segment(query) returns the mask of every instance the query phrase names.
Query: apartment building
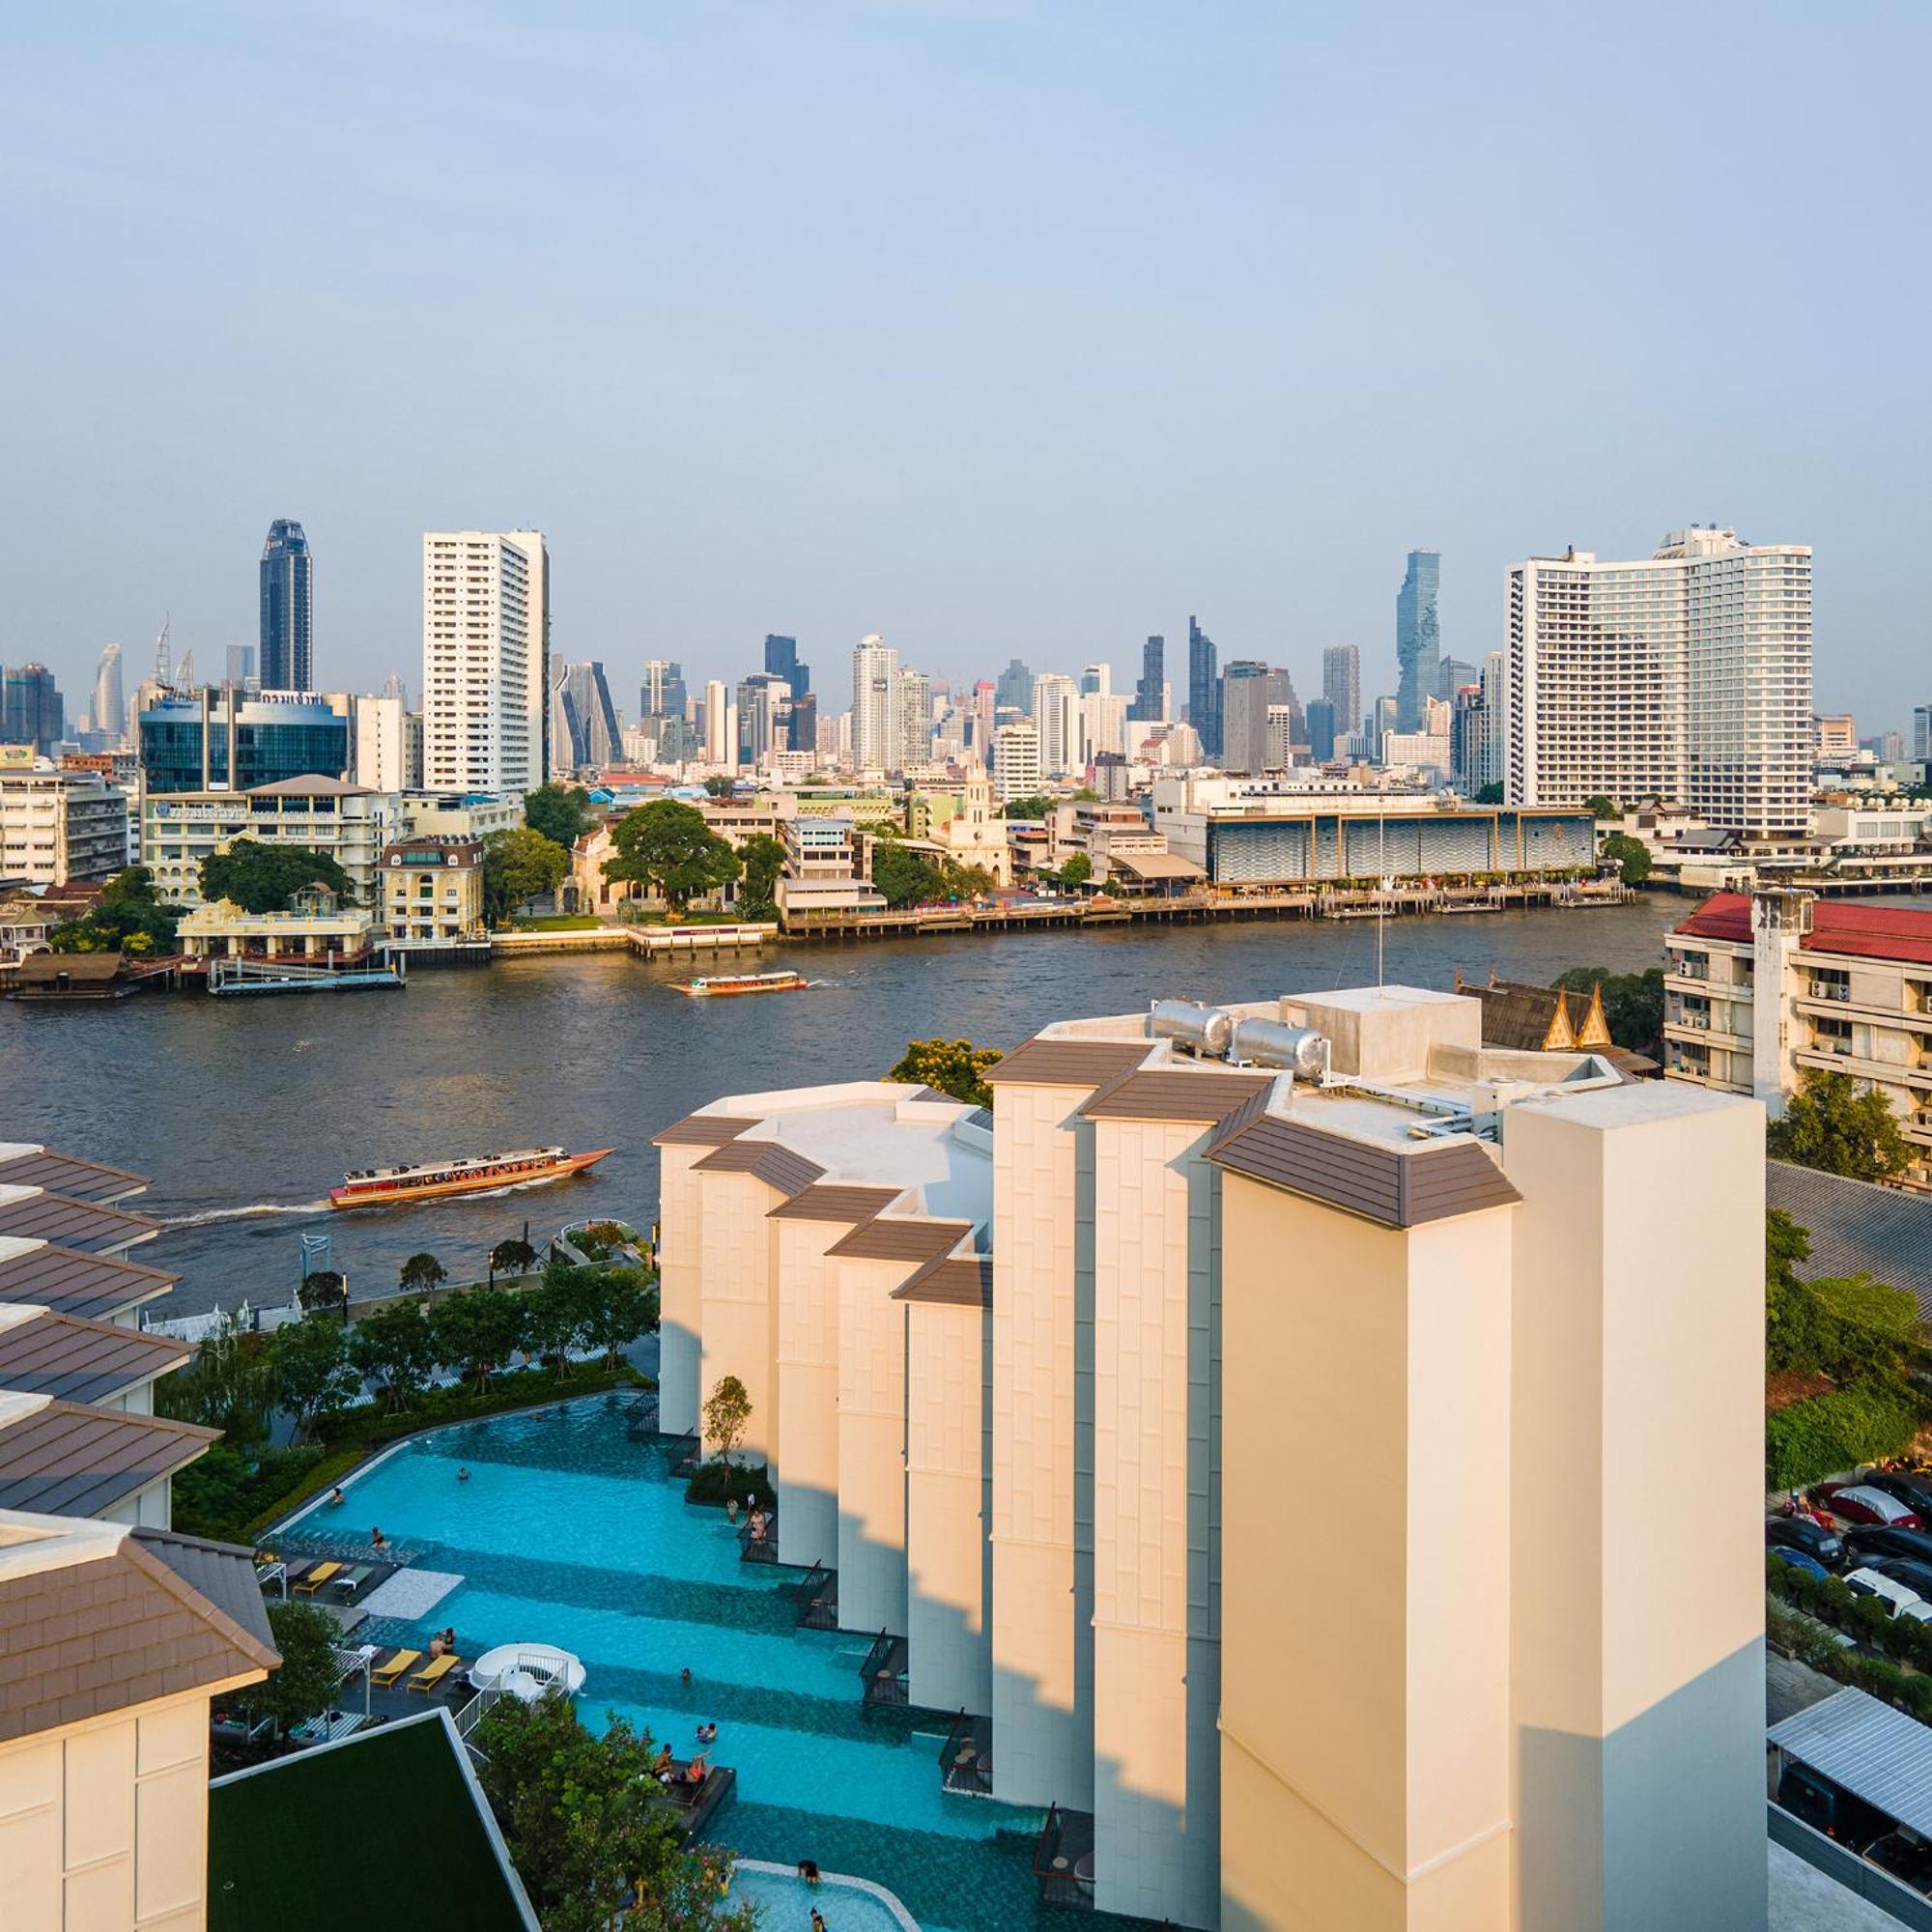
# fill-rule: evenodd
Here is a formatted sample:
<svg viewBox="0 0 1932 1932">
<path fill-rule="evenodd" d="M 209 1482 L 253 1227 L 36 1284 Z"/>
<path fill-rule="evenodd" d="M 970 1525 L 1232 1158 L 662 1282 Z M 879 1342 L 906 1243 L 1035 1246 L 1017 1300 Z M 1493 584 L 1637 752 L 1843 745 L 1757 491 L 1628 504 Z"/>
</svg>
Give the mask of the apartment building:
<svg viewBox="0 0 1932 1932">
<path fill-rule="evenodd" d="M 483 884 L 484 847 L 479 839 L 410 839 L 387 846 L 383 855 L 382 894 L 386 931 L 390 940 L 417 945 L 451 944 L 483 937 L 486 929 Z"/>
<path fill-rule="evenodd" d="M 698 1430 L 703 1396 L 727 1373 L 752 1394 L 750 1443 L 776 1482 L 781 1561 L 835 1568 L 839 1625 L 871 1637 L 867 1693 L 958 1714 L 948 1777 L 1049 1813 L 1036 1867 L 1050 1897 L 1182 1926 L 1492 1932 L 1498 1926 L 1758 1928 L 1765 1920 L 1761 1636 L 1762 1109 L 1730 1096 L 1622 1079 L 1597 1055 L 1486 1047 L 1477 1000 L 1395 986 L 1055 1023 L 993 1067 L 991 1112 L 876 1081 L 721 1098 L 662 1131 L 663 1427 Z M 1709 1533 L 1648 1563 L 1653 1496 L 1692 1464 L 1707 1487 Z"/>
<path fill-rule="evenodd" d="M 1580 550 L 1513 565 L 1507 573 L 1507 679 L 1506 796 L 1512 804 L 1573 808 L 1599 794 L 1626 804 L 1658 798 L 1682 806 L 1712 824 L 1755 837 L 1803 834 L 1807 825 L 1813 755 L 1811 553 L 1804 545 L 1746 545 L 1734 530 L 1695 527 L 1671 533 L 1648 560 L 1611 561 Z"/>
<path fill-rule="evenodd" d="M 17 764 L 0 764 L 0 880 L 44 886 L 108 879 L 127 866 L 129 858 L 129 816 L 127 791 L 97 774 L 53 768 L 28 758 Z"/>
<path fill-rule="evenodd" d="M 547 545 L 540 531 L 468 531 L 427 532 L 423 538 L 423 782 L 427 788 L 460 787 L 522 797 L 547 781 L 550 738 L 550 611 Z"/>
<path fill-rule="evenodd" d="M 1757 1098 L 1775 1118 L 1808 1071 L 1840 1071 L 1884 1094 L 1920 1156 L 1902 1178 L 1909 1186 L 1932 1189 L 1932 913 L 1910 907 L 1821 898 L 1795 889 L 1716 894 L 1668 935 L 1665 968 L 1665 1071 L 1669 1077 Z"/>
</svg>

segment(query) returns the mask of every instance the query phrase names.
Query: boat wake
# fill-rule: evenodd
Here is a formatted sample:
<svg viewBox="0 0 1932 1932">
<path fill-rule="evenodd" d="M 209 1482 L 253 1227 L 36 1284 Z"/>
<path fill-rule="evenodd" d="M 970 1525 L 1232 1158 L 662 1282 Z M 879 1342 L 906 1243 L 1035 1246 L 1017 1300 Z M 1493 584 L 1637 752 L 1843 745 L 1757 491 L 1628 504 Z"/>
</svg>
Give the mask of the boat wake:
<svg viewBox="0 0 1932 1932">
<path fill-rule="evenodd" d="M 301 1216 L 327 1211 L 329 1206 L 327 1198 L 303 1203 L 266 1203 L 213 1209 L 179 1216 L 162 1218 L 158 1224 L 164 1229 L 193 1227 L 255 1217 L 281 1215 Z"/>
</svg>

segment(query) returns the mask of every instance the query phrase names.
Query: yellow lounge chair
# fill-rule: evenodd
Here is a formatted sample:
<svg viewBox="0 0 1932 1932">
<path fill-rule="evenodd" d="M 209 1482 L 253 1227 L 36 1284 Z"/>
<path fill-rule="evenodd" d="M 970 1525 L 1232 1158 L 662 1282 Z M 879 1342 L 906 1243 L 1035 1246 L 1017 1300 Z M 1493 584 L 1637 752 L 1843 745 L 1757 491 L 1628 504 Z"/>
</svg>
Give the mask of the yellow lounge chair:
<svg viewBox="0 0 1932 1932">
<path fill-rule="evenodd" d="M 415 1649 L 399 1650 L 382 1664 L 372 1666 L 369 1674 L 372 1684 L 391 1689 L 399 1678 L 420 1661 L 423 1652 Z"/>
<path fill-rule="evenodd" d="M 425 1669 L 409 1678 L 407 1690 L 428 1691 L 436 1687 L 445 1675 L 462 1661 L 452 1652 L 446 1652 L 433 1661 Z"/>
<path fill-rule="evenodd" d="M 339 1561 L 328 1561 L 320 1564 L 300 1578 L 294 1586 L 298 1593 L 312 1594 L 345 1567 Z"/>
</svg>

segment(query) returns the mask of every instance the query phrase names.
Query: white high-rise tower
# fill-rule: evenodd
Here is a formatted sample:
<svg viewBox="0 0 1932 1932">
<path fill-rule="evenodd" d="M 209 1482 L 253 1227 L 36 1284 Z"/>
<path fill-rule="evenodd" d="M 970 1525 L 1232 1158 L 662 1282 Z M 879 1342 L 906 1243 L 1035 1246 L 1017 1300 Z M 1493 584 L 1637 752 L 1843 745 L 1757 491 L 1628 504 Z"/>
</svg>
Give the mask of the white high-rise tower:
<svg viewBox="0 0 1932 1932">
<path fill-rule="evenodd" d="M 109 642 L 102 651 L 97 670 L 90 709 L 91 729 L 119 742 L 126 736 L 127 723 L 121 663 L 121 648 L 118 642 Z"/>
<path fill-rule="evenodd" d="M 423 539 L 424 781 L 427 786 L 521 796 L 544 783 L 548 770 L 549 650 L 548 554 L 545 539 L 537 530 L 495 531 L 427 532 Z"/>
<path fill-rule="evenodd" d="M 903 701 L 898 675 L 898 654 L 876 634 L 864 637 L 852 655 L 852 757 L 857 770 L 890 772 L 903 764 Z"/>
</svg>

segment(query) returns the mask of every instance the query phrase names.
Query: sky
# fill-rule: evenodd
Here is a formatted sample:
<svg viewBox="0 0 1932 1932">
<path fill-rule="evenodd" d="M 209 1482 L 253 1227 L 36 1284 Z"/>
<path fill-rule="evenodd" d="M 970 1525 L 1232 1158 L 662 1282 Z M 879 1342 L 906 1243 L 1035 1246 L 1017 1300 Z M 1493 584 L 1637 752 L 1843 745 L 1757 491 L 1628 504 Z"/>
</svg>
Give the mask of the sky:
<svg viewBox="0 0 1932 1932">
<path fill-rule="evenodd" d="M 1364 8 L 1091 0 L 641 0 L 572 6 L 108 4 L 11 10 L 0 77 L 0 662 L 49 662 L 77 715 L 106 640 L 145 675 L 163 615 L 205 673 L 257 635 L 257 558 L 271 518 L 301 520 L 315 554 L 316 683 L 336 690 L 420 679 L 420 532 L 537 526 L 551 544 L 554 651 L 602 661 L 627 713 L 645 657 L 678 658 L 692 680 L 757 669 L 765 632 L 794 633 L 828 703 L 844 703 L 851 645 L 879 631 L 910 666 L 955 680 L 1108 660 L 1130 681 L 1147 633 L 1164 632 L 1178 690 L 1190 612 L 1231 656 L 1284 664 L 1310 696 L 1324 645 L 1359 644 L 1365 696 L 1394 689 L 1393 603 L 1409 547 L 1441 551 L 1444 653 L 1473 661 L 1501 643 L 1504 566 L 1567 545 L 1634 556 L 1692 521 L 1814 546 L 1817 705 L 1894 729 L 1932 696 L 1920 551 L 1932 471 L 1925 207 L 1932 8 L 1876 0 L 1848 9 L 1385 5 Z"/>
</svg>

